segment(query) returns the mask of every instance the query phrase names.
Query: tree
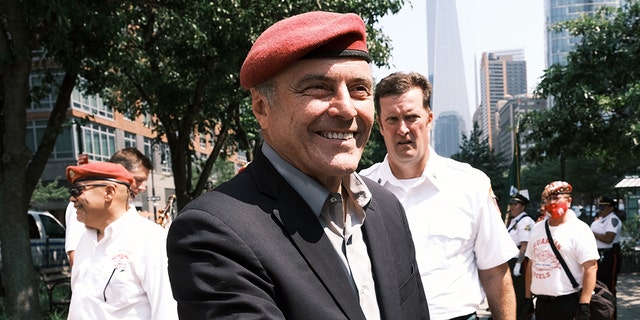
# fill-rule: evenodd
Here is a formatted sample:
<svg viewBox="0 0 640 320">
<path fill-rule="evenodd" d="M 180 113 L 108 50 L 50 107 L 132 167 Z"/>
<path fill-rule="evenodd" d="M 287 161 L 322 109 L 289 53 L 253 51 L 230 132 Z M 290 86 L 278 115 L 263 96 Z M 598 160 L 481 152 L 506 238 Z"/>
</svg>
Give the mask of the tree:
<svg viewBox="0 0 640 320">
<path fill-rule="evenodd" d="M 0 91 L 0 101 L 2 108 L 0 119 L 2 165 L 0 169 L 0 202 L 7 205 L 0 206 L 0 218 L 8 223 L 0 224 L 0 237 L 3 260 L 2 280 L 5 293 L 5 307 L 10 318 L 21 319 L 39 319 L 40 315 L 37 278 L 33 268 L 25 267 L 33 265 L 30 250 L 27 219 L 28 203 L 51 153 L 70 104 L 70 96 L 76 82 L 82 59 L 92 57 L 106 43 L 111 43 L 106 39 L 113 33 L 108 30 L 114 26 L 101 22 L 110 15 L 109 3 L 77 1 L 32 1 L 5 0 L 0 3 L 0 76 L 2 80 Z M 38 93 L 53 90 L 58 94 L 55 105 L 51 111 L 48 124 L 35 153 L 28 149 L 25 142 L 26 114 L 29 104 L 38 102 Z M 29 78 L 33 67 L 39 70 L 46 81 L 30 90 Z M 50 63 L 53 58 L 56 64 Z"/>
<path fill-rule="evenodd" d="M 383 161 L 384 158 L 387 152 L 383 137 L 382 136 L 379 131 L 379 125 L 376 120 L 373 126 L 371 134 L 369 139 L 363 152 L 363 154 L 359 163 L 358 171 L 367 168 L 376 163 Z"/>
<path fill-rule="evenodd" d="M 573 189 L 573 205 L 581 205 L 588 208 L 586 213 L 592 215 L 596 212 L 590 212 L 590 207 L 598 197 L 605 195 L 612 196 L 616 195 L 616 191 L 613 187 L 619 180 L 623 178 L 625 172 L 632 170 L 636 165 L 634 160 L 630 159 L 623 161 L 615 168 L 611 168 L 603 163 L 603 159 L 593 158 L 589 159 L 581 158 L 566 159 L 566 170 L 564 179 L 572 185 Z M 552 181 L 560 180 L 561 171 L 560 158 L 549 158 L 541 162 L 529 165 L 522 168 L 522 174 L 521 185 L 523 189 L 528 189 L 532 203 L 530 206 L 531 210 L 537 210 L 537 206 L 541 204 L 541 199 L 540 197 L 545 186 Z"/>
<path fill-rule="evenodd" d="M 459 152 L 451 156 L 452 159 L 468 163 L 472 166 L 484 172 L 491 180 L 492 188 L 497 195 L 501 195 L 503 190 L 507 189 L 506 173 L 507 167 L 504 163 L 507 161 L 505 156 L 500 154 L 495 154 L 488 144 L 488 139 L 482 139 L 482 131 L 475 122 L 469 137 L 463 134 L 462 141 Z M 499 199 L 501 204 L 506 199 Z"/>
<path fill-rule="evenodd" d="M 123 8 L 122 15 L 129 17 L 126 27 L 115 44 L 105 49 L 105 59 L 93 61 L 81 74 L 85 80 L 83 88 L 89 93 L 100 94 L 119 111 L 135 115 L 149 114 L 155 117 L 153 125 L 159 139 L 165 139 L 169 147 L 178 204 L 180 208 L 204 191 L 217 158 L 239 150 L 247 150 L 250 156 L 259 142 L 258 126 L 252 118 L 248 92 L 240 89 L 238 76 L 241 65 L 255 38 L 265 29 L 276 21 L 288 16 L 312 10 L 321 10 L 359 13 L 368 24 L 371 55 L 378 65 L 386 65 L 389 53 L 388 39 L 373 27 L 379 16 L 399 10 L 403 1 L 335 1 L 315 2 L 245 1 L 230 1 L 224 5 L 214 6 L 208 1 L 173 1 L 165 5 L 147 3 Z M 192 136 L 196 133 L 208 135 L 215 145 L 201 170 L 193 170 Z M 192 177 L 193 172 L 201 172 L 197 180 Z"/>
<path fill-rule="evenodd" d="M 562 153 L 569 158 L 574 157 L 594 157 L 604 159 L 603 164 L 614 168 L 620 159 L 637 158 L 640 154 L 640 46 L 640 2 L 636 0 L 629 0 L 620 9 L 604 8 L 592 16 L 583 16 L 573 21 L 568 21 L 555 26 L 556 30 L 566 29 L 571 35 L 581 39 L 575 50 L 569 53 L 566 65 L 554 65 L 545 71 L 543 78 L 536 91 L 540 96 L 551 99 L 553 106 L 546 111 L 530 113 L 524 119 L 523 126 L 531 130 L 527 141 L 534 141 L 535 145 L 527 151 L 526 158 L 539 162 L 546 158 L 556 158 Z"/>
<path fill-rule="evenodd" d="M 0 205 L 0 218 L 11 223 L 0 224 L 0 238 L 4 263 L 2 277 L 6 296 L 5 305 L 9 317 L 19 319 L 39 319 L 40 315 L 36 277 L 32 266 L 29 243 L 26 212 L 29 200 L 39 180 L 66 117 L 72 91 L 82 75 L 81 85 L 89 93 L 100 93 L 117 108 L 128 115 L 151 114 L 156 116 L 155 128 L 159 138 L 165 135 L 171 149 L 173 169 L 181 205 L 202 191 L 216 159 L 221 153 L 235 151 L 231 148 L 237 143 L 241 149 L 249 150 L 260 140 L 255 123 L 249 116 L 247 93 L 239 90 L 238 77 L 240 65 L 254 38 L 271 23 L 291 14 L 318 9 L 359 13 L 368 24 L 371 55 L 378 66 L 386 65 L 390 49 L 389 39 L 373 26 L 381 15 L 399 12 L 404 1 L 352 1 L 338 0 L 292 4 L 280 1 L 253 1 L 229 0 L 216 5 L 203 1 L 172 1 L 167 3 L 135 1 L 122 2 L 69 0 L 34 1 L 4 0 L 0 3 L 0 74 L 2 78 L 0 124 L 1 133 L 0 203 L 13 205 Z M 36 151 L 32 153 L 25 144 L 26 114 L 29 104 L 38 102 L 38 92 L 55 91 L 58 97 Z M 189 138 L 195 131 L 215 135 L 215 148 L 202 170 L 193 170 Z M 48 81 L 30 91 L 29 78 L 33 66 Z M 193 171 L 202 175 L 194 187 L 190 183 Z"/>
<path fill-rule="evenodd" d="M 59 179 L 52 182 L 45 185 L 39 180 L 32 194 L 30 202 L 31 207 L 38 208 L 50 201 L 62 200 L 63 201 L 69 199 L 69 189 L 65 187 L 59 185 Z"/>
</svg>

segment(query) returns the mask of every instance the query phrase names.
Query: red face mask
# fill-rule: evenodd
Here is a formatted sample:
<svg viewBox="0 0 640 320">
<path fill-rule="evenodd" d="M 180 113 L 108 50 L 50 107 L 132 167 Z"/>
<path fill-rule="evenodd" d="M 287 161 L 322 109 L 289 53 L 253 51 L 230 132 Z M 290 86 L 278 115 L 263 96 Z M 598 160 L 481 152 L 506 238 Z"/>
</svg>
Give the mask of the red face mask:
<svg viewBox="0 0 640 320">
<path fill-rule="evenodd" d="M 568 203 L 564 201 L 560 202 L 556 202 L 547 204 L 545 206 L 546 211 L 550 213 L 552 218 L 556 219 L 561 217 L 566 214 L 566 213 L 568 209 Z"/>
</svg>

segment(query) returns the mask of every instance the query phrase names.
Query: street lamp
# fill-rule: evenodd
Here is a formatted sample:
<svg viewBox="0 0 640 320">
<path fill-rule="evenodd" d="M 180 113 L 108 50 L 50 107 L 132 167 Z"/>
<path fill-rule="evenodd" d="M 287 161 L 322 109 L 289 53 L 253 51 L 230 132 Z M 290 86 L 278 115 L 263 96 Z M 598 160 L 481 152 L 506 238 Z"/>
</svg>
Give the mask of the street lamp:
<svg viewBox="0 0 640 320">
<path fill-rule="evenodd" d="M 151 170 L 152 186 L 152 196 L 147 198 L 148 202 L 150 199 L 153 203 L 153 209 L 154 223 L 157 219 L 157 203 L 160 199 L 160 197 L 156 196 L 155 189 L 155 178 L 154 174 L 156 166 L 155 159 L 155 154 L 159 149 L 160 148 L 157 144 L 153 144 L 151 152 L 151 160 L 153 164 L 153 169 Z"/>
</svg>

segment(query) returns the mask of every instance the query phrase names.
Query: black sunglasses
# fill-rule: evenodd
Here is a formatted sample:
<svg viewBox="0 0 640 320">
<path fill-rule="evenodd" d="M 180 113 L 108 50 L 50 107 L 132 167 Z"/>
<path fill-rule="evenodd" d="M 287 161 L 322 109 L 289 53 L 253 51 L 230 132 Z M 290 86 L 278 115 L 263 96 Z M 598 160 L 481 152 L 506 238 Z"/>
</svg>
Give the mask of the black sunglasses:
<svg viewBox="0 0 640 320">
<path fill-rule="evenodd" d="M 71 196 L 76 198 L 82 194 L 86 189 L 86 187 L 94 186 L 98 186 L 103 187 L 108 186 L 108 184 L 88 184 L 86 185 L 74 185 L 69 191 Z"/>
</svg>

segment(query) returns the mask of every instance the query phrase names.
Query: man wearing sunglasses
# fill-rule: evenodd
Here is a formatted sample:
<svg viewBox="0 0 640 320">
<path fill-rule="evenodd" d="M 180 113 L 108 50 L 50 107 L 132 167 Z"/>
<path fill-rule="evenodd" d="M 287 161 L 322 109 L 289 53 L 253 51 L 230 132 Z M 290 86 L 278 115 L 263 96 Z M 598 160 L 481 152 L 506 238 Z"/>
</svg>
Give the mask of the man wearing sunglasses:
<svg viewBox="0 0 640 320">
<path fill-rule="evenodd" d="M 138 214 L 129 210 L 130 187 L 135 180 L 132 174 L 119 164 L 104 162 L 95 162 L 85 165 L 67 167 L 66 177 L 73 186 L 70 191 L 70 200 L 73 204 L 79 220 L 85 224 L 86 230 L 81 237 L 75 253 L 75 263 L 72 269 L 71 287 L 72 293 L 68 319 L 177 319 L 177 307 L 172 295 L 167 271 L 166 238 L 166 231 Z"/>
<path fill-rule="evenodd" d="M 127 147 L 116 152 L 109 160 L 109 162 L 122 165 L 130 172 L 134 179 L 130 187 L 131 196 L 130 201 L 138 194 L 146 189 L 146 184 L 150 171 L 153 170 L 153 166 L 149 158 L 137 149 L 132 147 Z M 74 261 L 74 252 L 78 244 L 80 238 L 85 230 L 82 220 L 78 220 L 73 203 L 69 203 L 65 215 L 66 232 L 65 241 L 65 250 L 68 255 L 71 267 Z M 132 205 L 130 205 L 131 212 L 137 212 L 136 208 Z"/>
</svg>

